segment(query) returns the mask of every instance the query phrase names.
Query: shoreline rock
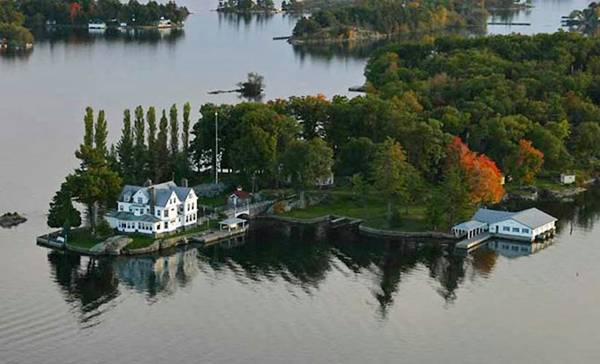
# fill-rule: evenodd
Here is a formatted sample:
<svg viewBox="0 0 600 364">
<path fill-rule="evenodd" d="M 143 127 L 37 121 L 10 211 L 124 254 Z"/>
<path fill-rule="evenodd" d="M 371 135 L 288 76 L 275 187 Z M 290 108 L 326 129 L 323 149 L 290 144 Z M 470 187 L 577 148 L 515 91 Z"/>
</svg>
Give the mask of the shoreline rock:
<svg viewBox="0 0 600 364">
<path fill-rule="evenodd" d="M 0 216 L 0 227 L 6 228 L 10 228 L 21 224 L 27 221 L 27 219 L 16 212 L 10 213 L 6 213 Z"/>
</svg>

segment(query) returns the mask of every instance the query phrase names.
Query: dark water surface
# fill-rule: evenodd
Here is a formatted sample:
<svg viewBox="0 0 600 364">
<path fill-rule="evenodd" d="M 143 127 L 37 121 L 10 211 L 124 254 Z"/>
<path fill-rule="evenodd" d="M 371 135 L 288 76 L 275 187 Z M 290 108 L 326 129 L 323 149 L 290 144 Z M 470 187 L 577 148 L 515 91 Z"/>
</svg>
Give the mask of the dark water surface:
<svg viewBox="0 0 600 364">
<path fill-rule="evenodd" d="M 53 192 L 75 164 L 73 153 L 80 141 L 83 109 L 88 105 L 107 110 L 113 136 L 118 132 L 122 109 L 140 104 L 166 107 L 173 103 L 236 102 L 235 94 L 208 96 L 208 90 L 230 88 L 252 70 L 265 75 L 268 98 L 323 92 L 329 97 L 363 81 L 364 53 L 301 52 L 285 43 L 270 40 L 274 36 L 289 34 L 294 21 L 280 15 L 246 21 L 221 17 L 209 10 L 215 3 L 189 0 L 185 2 L 197 13 L 190 17 L 183 35 L 137 40 L 109 37 L 70 37 L 66 40 L 40 41 L 31 55 L 21 58 L 0 57 L 0 212 L 18 210 L 30 220 L 14 229 L 0 229 L 0 363 L 282 363 L 446 362 L 475 363 L 596 363 L 600 361 L 600 205 L 600 195 L 594 191 L 570 204 L 540 206 L 561 218 L 560 233 L 550 245 L 536 247 L 533 255 L 523 247 L 496 241 L 464 258 L 436 248 L 406 249 L 375 242 L 287 238 L 271 231 L 258 231 L 243 245 L 235 248 L 187 249 L 162 257 L 90 261 L 86 258 L 56 255 L 34 245 L 35 236 L 47 231 L 44 215 Z M 536 8 L 518 21 L 536 20 L 539 26 L 511 30 L 527 32 L 552 31 L 559 27 L 559 16 L 586 5 L 587 1 L 536 1 Z"/>
</svg>

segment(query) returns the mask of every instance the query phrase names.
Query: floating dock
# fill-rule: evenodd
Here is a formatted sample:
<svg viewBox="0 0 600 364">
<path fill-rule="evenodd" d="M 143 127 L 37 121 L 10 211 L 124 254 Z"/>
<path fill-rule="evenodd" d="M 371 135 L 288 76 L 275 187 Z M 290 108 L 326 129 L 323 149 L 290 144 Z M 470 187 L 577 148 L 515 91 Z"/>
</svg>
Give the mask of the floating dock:
<svg viewBox="0 0 600 364">
<path fill-rule="evenodd" d="M 475 236 L 468 239 L 465 239 L 457 243 L 455 247 L 458 249 L 465 250 L 469 250 L 474 248 L 482 244 L 488 240 L 492 238 L 492 234 L 488 233 L 483 233 L 485 234 L 480 234 Z"/>
<path fill-rule="evenodd" d="M 222 230 L 210 231 L 198 236 L 191 237 L 190 240 L 195 243 L 199 243 L 205 246 L 211 245 L 223 240 L 225 240 L 245 234 L 248 229 L 247 225 L 246 227 L 230 231 L 226 230 Z"/>
</svg>

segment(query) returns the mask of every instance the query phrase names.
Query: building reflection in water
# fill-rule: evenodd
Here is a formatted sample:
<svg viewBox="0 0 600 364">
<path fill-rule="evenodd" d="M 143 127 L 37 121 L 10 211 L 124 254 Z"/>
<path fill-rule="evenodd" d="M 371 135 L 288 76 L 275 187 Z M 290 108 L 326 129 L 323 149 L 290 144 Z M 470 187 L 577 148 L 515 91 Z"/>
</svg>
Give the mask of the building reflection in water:
<svg viewBox="0 0 600 364">
<path fill-rule="evenodd" d="M 531 255 L 536 253 L 544 249 L 553 244 L 554 240 L 550 239 L 543 242 L 526 243 L 520 242 L 516 242 L 505 240 L 493 240 L 486 243 L 484 248 L 486 248 L 508 258 L 514 258 Z"/>
<path fill-rule="evenodd" d="M 448 305 L 456 300 L 458 290 L 465 282 L 488 278 L 493 272 L 499 257 L 515 258 L 534 254 L 551 245 L 552 241 L 530 244 L 499 240 L 493 240 L 465 256 L 454 255 L 451 249 L 434 244 L 396 243 L 338 238 L 330 240 L 326 237 L 315 238 L 314 232 L 266 227 L 250 232 L 245 241 L 232 241 L 206 248 L 189 247 L 161 255 L 94 259 L 66 254 L 50 253 L 48 257 L 54 279 L 68 301 L 81 316 L 80 321 L 88 326 L 98 323 L 101 315 L 119 303 L 118 297 L 126 290 L 144 294 L 150 304 L 166 296 L 176 294 L 178 289 L 197 279 L 225 280 L 234 278 L 243 284 L 255 284 L 263 281 L 276 282 L 280 280 L 299 288 L 308 295 L 314 295 L 335 271 L 366 277 L 367 287 L 376 301 L 378 313 L 384 318 L 396 299 L 400 299 L 402 283 L 407 276 L 425 270 L 429 279 L 438 283 L 431 286 Z M 550 204 L 543 207 L 562 219 L 559 229 L 568 234 L 567 228 L 574 224 L 583 229 L 588 229 L 598 212 L 598 191 L 591 191 L 570 204 Z"/>
<path fill-rule="evenodd" d="M 456 297 L 456 291 L 465 277 L 465 258 L 455 256 L 442 248 L 430 246 L 408 248 L 399 244 L 364 242 L 342 242 L 333 244 L 322 241 L 299 241 L 289 238 L 277 237 L 270 232 L 263 232 L 259 238 L 251 236 L 245 244 L 238 242 L 215 246 L 205 249 L 195 247 L 179 250 L 164 256 L 129 257 L 93 259 L 66 254 L 51 253 L 48 258 L 56 281 L 65 295 L 65 299 L 80 311 L 82 322 L 86 322 L 118 304 L 117 298 L 125 288 L 145 295 L 150 304 L 162 297 L 175 294 L 179 288 L 185 286 L 194 279 L 202 279 L 203 274 L 211 279 L 231 279 L 232 274 L 220 275 L 215 273 L 223 272 L 232 273 L 240 283 L 282 280 L 299 288 L 308 295 L 313 295 L 326 280 L 331 271 L 343 267 L 357 275 L 371 276 L 372 285 L 369 289 L 378 303 L 379 314 L 384 317 L 398 295 L 403 278 L 415 269 L 427 267 L 430 277 L 439 282 L 437 291 L 444 300 L 451 303 Z"/>
</svg>

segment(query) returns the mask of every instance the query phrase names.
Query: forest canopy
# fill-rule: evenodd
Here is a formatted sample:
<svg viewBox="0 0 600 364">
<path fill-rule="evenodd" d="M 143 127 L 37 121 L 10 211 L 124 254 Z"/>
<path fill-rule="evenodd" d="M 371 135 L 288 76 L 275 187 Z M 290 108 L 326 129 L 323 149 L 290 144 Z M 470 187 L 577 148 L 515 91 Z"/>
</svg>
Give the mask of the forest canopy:
<svg viewBox="0 0 600 364">
<path fill-rule="evenodd" d="M 423 107 L 422 117 L 441 121 L 443 131 L 462 137 L 475 150 L 489 156 L 508 174 L 518 175 L 513 169 L 518 165 L 513 162 L 517 157 L 521 139 L 530 140 L 533 147 L 544 154 L 544 169 L 559 170 L 595 163 L 600 156 L 600 107 L 600 40 L 571 33 L 558 32 L 554 34 L 497 36 L 474 38 L 447 37 L 436 40 L 433 44 L 406 42 L 389 47 L 371 58 L 366 68 L 368 87 L 372 94 L 392 100 L 407 94 L 414 96 L 417 103 Z M 595 139 L 597 145 L 592 147 L 587 138 Z"/>
</svg>

